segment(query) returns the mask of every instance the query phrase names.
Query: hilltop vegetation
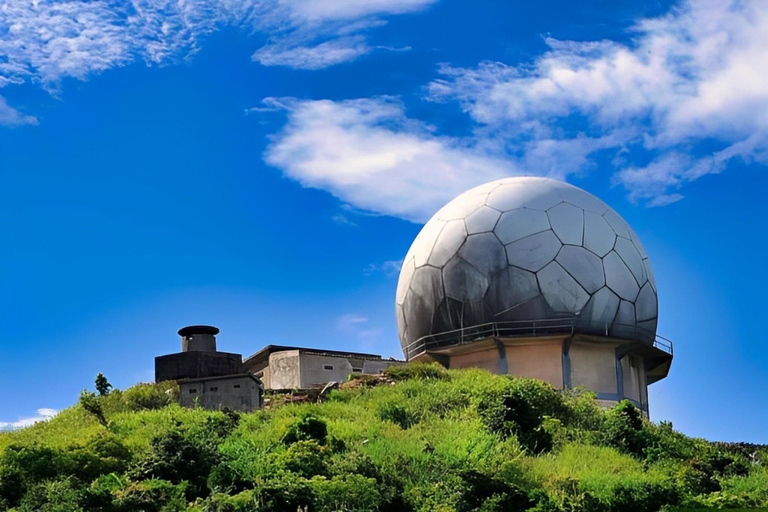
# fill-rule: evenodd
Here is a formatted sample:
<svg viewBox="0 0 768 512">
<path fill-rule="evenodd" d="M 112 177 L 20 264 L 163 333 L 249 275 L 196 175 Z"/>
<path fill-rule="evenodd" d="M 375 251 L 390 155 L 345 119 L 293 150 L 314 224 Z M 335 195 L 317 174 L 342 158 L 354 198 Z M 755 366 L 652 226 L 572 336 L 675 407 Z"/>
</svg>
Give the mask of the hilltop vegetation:
<svg viewBox="0 0 768 512">
<path fill-rule="evenodd" d="M 626 401 L 606 412 L 598 407 L 590 393 L 560 393 L 538 381 L 493 375 L 481 370 L 445 371 L 436 366 L 411 365 L 389 369 L 387 379 L 363 378 L 333 393 L 321 404 L 288 404 L 246 414 L 180 408 L 176 403 L 177 388 L 172 383 L 142 384 L 123 391 L 111 390 L 101 382 L 98 394 L 84 393 L 79 403 L 50 420 L 19 431 L 0 434 L 0 510 L 57 512 L 88 511 L 172 511 L 227 512 L 262 511 L 428 511 L 645 512 L 732 508 L 756 509 L 768 505 L 768 447 L 713 443 L 684 436 L 667 423 L 653 424 L 642 419 L 638 410 Z"/>
</svg>

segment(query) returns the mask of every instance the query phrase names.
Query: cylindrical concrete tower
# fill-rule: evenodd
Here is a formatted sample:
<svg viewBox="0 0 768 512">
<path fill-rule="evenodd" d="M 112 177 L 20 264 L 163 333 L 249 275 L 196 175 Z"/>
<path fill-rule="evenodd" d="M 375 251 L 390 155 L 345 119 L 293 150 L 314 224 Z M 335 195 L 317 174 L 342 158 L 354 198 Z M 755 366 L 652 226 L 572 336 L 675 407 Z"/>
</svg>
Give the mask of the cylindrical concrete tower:
<svg viewBox="0 0 768 512">
<path fill-rule="evenodd" d="M 182 327 L 178 332 L 181 337 L 181 348 L 182 352 L 215 352 L 217 351 L 215 334 L 216 335 L 220 332 L 218 328 L 212 326 L 200 325 Z"/>
<path fill-rule="evenodd" d="M 465 192 L 447 204 L 425 224 L 404 259 L 397 288 L 396 311 L 399 336 L 407 360 L 436 360 L 451 368 L 477 366 L 496 372 L 539 378 L 561 389 L 582 385 L 594 391 L 607 404 L 627 397 L 647 412 L 647 385 L 666 376 L 672 359 L 671 346 L 657 336 L 657 290 L 650 261 L 636 233 L 614 210 L 596 197 L 567 183 L 546 178 L 516 177 L 488 183 Z"/>
</svg>

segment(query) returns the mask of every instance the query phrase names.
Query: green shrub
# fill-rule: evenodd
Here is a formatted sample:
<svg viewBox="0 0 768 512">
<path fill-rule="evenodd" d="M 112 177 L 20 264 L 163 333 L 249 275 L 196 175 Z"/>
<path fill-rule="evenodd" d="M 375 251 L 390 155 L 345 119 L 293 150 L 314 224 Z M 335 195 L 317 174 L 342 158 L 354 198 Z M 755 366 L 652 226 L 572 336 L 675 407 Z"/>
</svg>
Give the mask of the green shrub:
<svg viewBox="0 0 768 512">
<path fill-rule="evenodd" d="M 98 420 L 100 424 L 106 427 L 108 423 L 104 413 L 100 399 L 100 396 L 86 390 L 83 390 L 80 395 L 79 400 L 80 406 L 87 412 L 94 416 Z"/>
<path fill-rule="evenodd" d="M 403 406 L 392 402 L 384 402 L 376 405 L 376 411 L 377 417 L 383 421 L 388 421 L 394 423 L 403 429 L 407 429 L 419 422 L 418 418 Z"/>
<path fill-rule="evenodd" d="M 204 496 L 207 492 L 207 482 L 208 476 L 213 467 L 219 462 L 219 456 L 215 445 L 207 444 L 196 439 L 186 430 L 176 427 L 152 440 L 151 447 L 151 453 L 132 470 L 131 475 L 137 479 L 153 479 L 167 481 L 175 484 L 188 483 L 187 491 L 190 497 Z"/>
<path fill-rule="evenodd" d="M 616 448 L 625 453 L 639 457 L 643 457 L 643 451 L 646 446 L 646 439 L 643 434 L 643 421 L 641 413 L 632 403 L 627 400 L 622 400 L 620 403 L 608 411 L 605 418 L 604 425 L 604 431 L 607 444 Z"/>
<path fill-rule="evenodd" d="M 253 499 L 256 506 L 252 509 L 261 512 L 284 512 L 298 510 L 310 509 L 314 508 L 315 498 L 313 488 L 307 480 L 290 473 L 282 473 L 273 478 L 257 483 L 253 493 Z"/>
<path fill-rule="evenodd" d="M 290 426 L 282 437 L 283 444 L 291 444 L 300 441 L 308 441 L 313 440 L 320 444 L 325 444 L 327 440 L 327 426 L 324 421 L 312 415 L 307 414 L 301 417 Z"/>
<path fill-rule="evenodd" d="M 306 478 L 311 478 L 314 476 L 327 474 L 327 470 L 328 448 L 317 443 L 313 440 L 311 441 L 298 441 L 290 445 L 286 451 L 275 455 L 273 464 L 276 468 L 281 469 L 297 474 Z"/>
<path fill-rule="evenodd" d="M 175 484 L 171 482 L 159 479 L 151 479 L 145 481 L 132 483 L 123 490 L 116 491 L 113 502 L 114 510 L 118 512 L 180 512 L 187 509 L 186 490 L 187 484 L 183 482 Z"/>
<path fill-rule="evenodd" d="M 530 509 L 534 503 L 522 490 L 516 487 L 490 475 L 485 475 L 473 470 L 463 472 L 460 476 L 465 484 L 458 507 L 456 512 L 471 512 L 477 510 L 488 512 L 496 511 L 501 512 L 509 510 L 522 511 Z"/>
<path fill-rule="evenodd" d="M 552 446 L 552 435 L 543 428 L 544 417 L 563 417 L 565 410 L 562 397 L 552 386 L 541 381 L 526 379 L 510 379 L 505 389 L 501 391 L 496 390 L 485 393 L 478 403 L 478 413 L 488 429 L 503 438 L 515 435 L 523 446 L 533 453 L 542 453 L 550 450 Z"/>
<path fill-rule="evenodd" d="M 405 381 L 413 379 L 445 379 L 449 378 L 448 372 L 442 366 L 437 363 L 423 363 L 418 362 L 399 365 L 394 365 L 387 368 L 384 373 L 387 377 L 395 381 Z"/>
<path fill-rule="evenodd" d="M 320 512 L 352 511 L 359 512 L 375 512 L 379 510 L 383 502 L 379 487 L 375 479 L 369 478 L 361 475 L 350 474 L 343 476 L 334 476 L 330 479 L 322 477 L 315 477 L 310 481 L 315 495 L 316 505 L 313 510 Z"/>
<path fill-rule="evenodd" d="M 152 410 L 160 409 L 174 403 L 178 403 L 179 389 L 175 381 L 165 381 L 158 383 L 142 383 L 129 388 L 122 392 L 121 397 L 121 401 L 127 411 Z"/>
<path fill-rule="evenodd" d="M 18 507 L 18 512 L 74 512 L 83 511 L 82 503 L 84 495 L 79 482 L 73 479 L 67 478 L 67 479 L 42 482 L 30 487 L 25 494 Z"/>
<path fill-rule="evenodd" d="M 674 430 L 671 422 L 662 421 L 657 426 L 649 422 L 644 422 L 643 429 L 643 436 L 645 439 L 645 445 L 644 452 L 646 459 L 650 462 L 665 460 L 687 460 L 695 457 L 708 449 L 705 442 L 690 438 Z"/>
<path fill-rule="evenodd" d="M 105 430 L 93 415 L 76 406 L 47 421 L 17 431 L 0 433 L 0 511 L 85 511 L 126 512 L 150 510 L 199 512 L 322 511 L 376 510 L 380 512 L 528 510 L 538 512 L 671 512 L 679 506 L 695 508 L 732 507 L 752 508 L 768 506 L 768 448 L 760 445 L 713 443 L 684 436 L 667 423 L 651 424 L 626 402 L 607 412 L 597 407 L 593 394 L 580 390 L 562 393 L 539 381 L 493 375 L 481 369 L 447 370 L 435 366 L 417 365 L 394 372 L 400 382 L 374 386 L 348 386 L 332 393 L 330 401 L 314 404 L 288 404 L 250 413 L 183 408 L 174 403 L 175 383 L 140 386 L 95 397 L 109 423 Z"/>
</svg>

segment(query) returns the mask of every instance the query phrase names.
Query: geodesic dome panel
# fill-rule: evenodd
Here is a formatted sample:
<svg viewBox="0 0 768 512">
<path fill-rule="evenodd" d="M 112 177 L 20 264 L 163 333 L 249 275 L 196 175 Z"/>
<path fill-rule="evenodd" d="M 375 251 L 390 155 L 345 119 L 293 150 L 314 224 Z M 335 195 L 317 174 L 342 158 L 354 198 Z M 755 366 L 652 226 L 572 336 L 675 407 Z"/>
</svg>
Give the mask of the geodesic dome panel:
<svg viewBox="0 0 768 512">
<path fill-rule="evenodd" d="M 414 241 L 403 262 L 396 293 L 396 313 L 399 336 L 404 350 L 424 337 L 490 323 L 501 324 L 569 319 L 577 331 L 653 342 L 657 321 L 657 291 L 649 259 L 636 234 L 618 214 L 598 198 L 572 185 L 547 178 L 515 177 L 491 182 L 465 192 L 447 204 L 428 221 Z"/>
</svg>

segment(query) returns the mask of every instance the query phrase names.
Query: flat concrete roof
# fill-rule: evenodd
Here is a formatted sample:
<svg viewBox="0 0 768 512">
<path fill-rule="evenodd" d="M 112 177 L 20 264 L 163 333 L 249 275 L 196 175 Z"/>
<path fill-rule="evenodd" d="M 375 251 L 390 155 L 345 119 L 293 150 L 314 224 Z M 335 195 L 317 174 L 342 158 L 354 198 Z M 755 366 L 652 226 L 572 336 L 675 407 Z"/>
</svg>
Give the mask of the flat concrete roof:
<svg viewBox="0 0 768 512">
<path fill-rule="evenodd" d="M 231 379 L 238 378 L 248 378 L 252 379 L 261 385 L 262 385 L 261 381 L 257 377 L 251 373 L 241 373 L 239 374 L 235 374 L 216 376 L 185 379 L 181 379 L 177 380 L 177 384 L 181 384 L 203 382 L 217 380 Z"/>
<path fill-rule="evenodd" d="M 272 345 L 267 345 L 262 349 L 247 358 L 243 361 L 244 364 L 251 363 L 255 363 L 268 359 L 270 354 L 277 352 L 290 351 L 298 351 L 302 353 L 340 357 L 350 357 L 377 360 L 395 360 L 393 359 L 384 359 L 381 355 L 372 354 L 322 349 L 292 346 Z"/>
</svg>

